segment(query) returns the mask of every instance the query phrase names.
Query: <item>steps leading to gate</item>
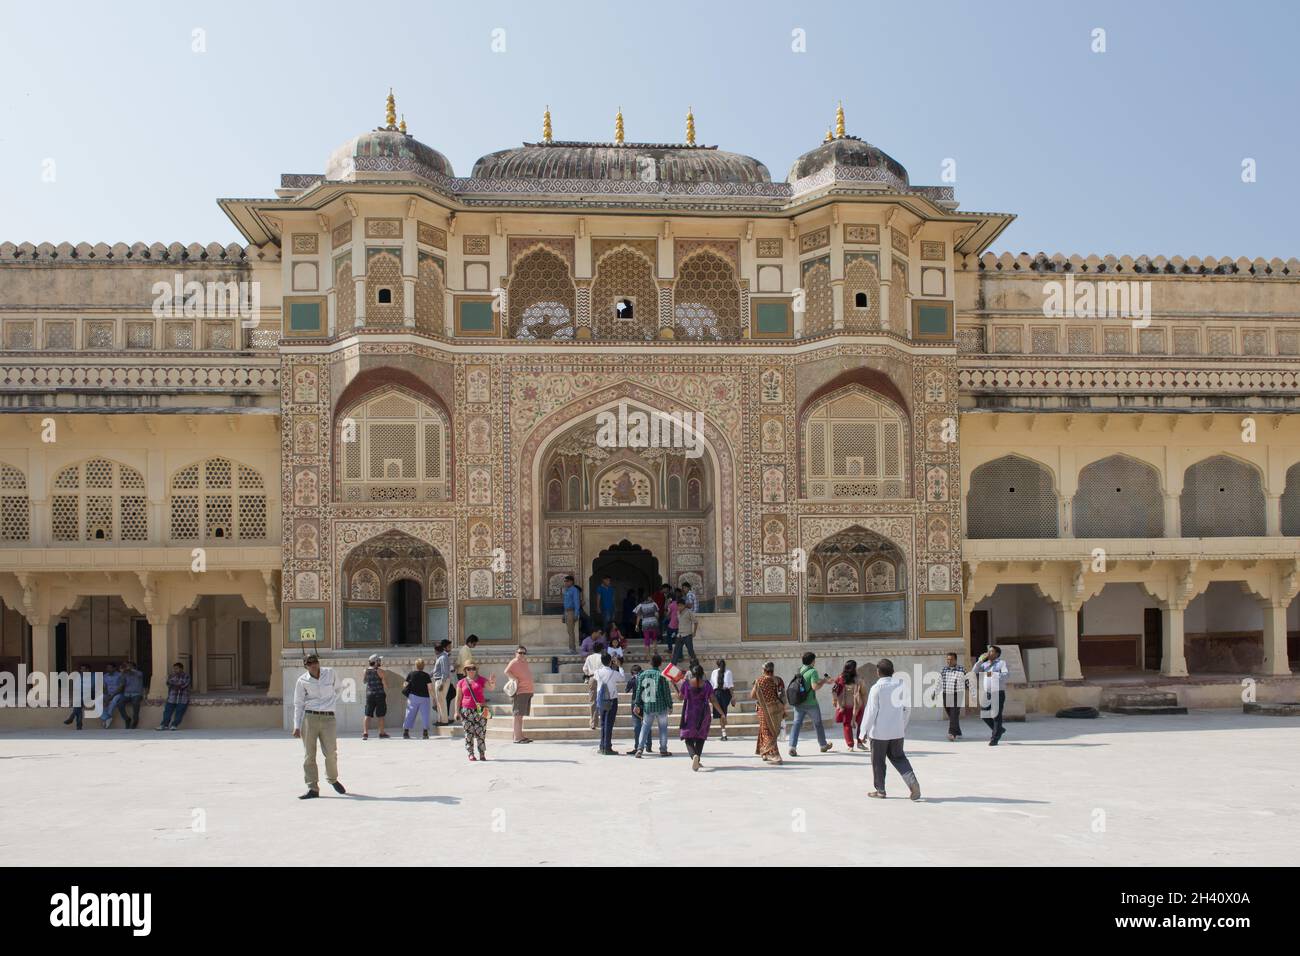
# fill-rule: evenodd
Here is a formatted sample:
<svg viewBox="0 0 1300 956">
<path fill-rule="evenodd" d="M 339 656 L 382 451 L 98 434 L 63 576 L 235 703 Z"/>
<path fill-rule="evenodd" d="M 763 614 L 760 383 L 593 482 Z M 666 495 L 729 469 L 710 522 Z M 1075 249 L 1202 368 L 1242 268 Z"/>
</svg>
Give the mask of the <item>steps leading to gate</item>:
<svg viewBox="0 0 1300 956">
<path fill-rule="evenodd" d="M 1106 712 L 1124 715 L 1187 715 L 1187 708 L 1179 705 L 1177 695 L 1172 692 L 1130 692 L 1117 691 L 1103 695 L 1101 709 Z"/>
</svg>

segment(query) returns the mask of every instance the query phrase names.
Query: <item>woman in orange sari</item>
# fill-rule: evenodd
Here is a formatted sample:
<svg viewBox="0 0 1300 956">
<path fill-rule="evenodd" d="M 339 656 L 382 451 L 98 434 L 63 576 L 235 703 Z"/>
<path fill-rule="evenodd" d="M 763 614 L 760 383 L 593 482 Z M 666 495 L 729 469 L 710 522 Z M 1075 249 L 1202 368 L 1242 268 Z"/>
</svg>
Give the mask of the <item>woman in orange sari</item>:
<svg viewBox="0 0 1300 956">
<path fill-rule="evenodd" d="M 784 682 L 774 674 L 774 662 L 768 662 L 764 665 L 763 672 L 754 683 L 750 695 L 757 703 L 758 725 L 758 737 L 756 752 L 766 762 L 777 764 L 782 763 L 777 742 L 780 729 L 785 716 L 784 693 Z"/>
</svg>

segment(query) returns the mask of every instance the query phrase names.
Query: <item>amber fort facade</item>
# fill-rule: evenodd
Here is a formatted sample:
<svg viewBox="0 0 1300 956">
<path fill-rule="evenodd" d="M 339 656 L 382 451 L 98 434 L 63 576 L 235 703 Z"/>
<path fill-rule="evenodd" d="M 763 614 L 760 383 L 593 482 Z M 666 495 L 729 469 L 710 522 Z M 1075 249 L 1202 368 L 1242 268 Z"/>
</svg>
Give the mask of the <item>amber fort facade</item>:
<svg viewBox="0 0 1300 956">
<path fill-rule="evenodd" d="M 388 112 L 385 124 L 339 146 L 319 173 L 285 174 L 271 197 L 220 200 L 243 244 L 0 244 L 0 667 L 50 670 L 141 657 L 157 693 L 170 661 L 186 661 L 202 694 L 280 694 L 307 645 L 350 667 L 378 648 L 398 658 L 476 632 L 491 656 L 524 641 L 536 657 L 567 654 L 559 588 L 571 573 L 585 589 L 608 572 L 622 588 L 690 581 L 701 600 L 701 643 L 745 664 L 815 649 L 828 661 L 889 655 L 932 665 L 948 649 L 967 656 L 991 642 L 1018 644 L 1042 689 L 1122 673 L 1170 679 L 1290 676 L 1300 624 L 1300 261 L 1277 259 L 1014 255 L 991 252 L 1013 215 L 962 210 L 951 185 L 916 185 L 896 160 L 838 124 L 778 181 L 759 160 L 696 143 L 692 117 L 683 143 L 627 142 L 620 114 L 611 142 L 564 142 L 551 135 L 481 157 L 465 177 Z M 599 414 L 620 409 L 700 417 L 702 455 L 671 447 L 609 448 L 594 440 Z M 1148 309 L 1050 311 L 1043 302 L 1065 279 L 1114 303 L 1120 282 Z"/>
</svg>

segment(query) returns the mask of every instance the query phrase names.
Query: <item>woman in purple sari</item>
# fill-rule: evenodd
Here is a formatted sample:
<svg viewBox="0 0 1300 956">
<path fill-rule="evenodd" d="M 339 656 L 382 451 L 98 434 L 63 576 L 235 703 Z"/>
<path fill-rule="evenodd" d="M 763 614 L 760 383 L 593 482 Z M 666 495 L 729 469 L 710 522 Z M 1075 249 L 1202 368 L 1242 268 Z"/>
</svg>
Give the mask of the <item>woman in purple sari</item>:
<svg viewBox="0 0 1300 956">
<path fill-rule="evenodd" d="M 690 671 L 690 676 L 683 684 L 680 691 L 683 702 L 680 727 L 680 736 L 685 742 L 692 759 L 692 769 L 697 772 L 700 768 L 703 745 L 708 736 L 712 708 L 717 707 L 713 686 L 704 677 L 704 668 L 698 664 Z"/>
</svg>

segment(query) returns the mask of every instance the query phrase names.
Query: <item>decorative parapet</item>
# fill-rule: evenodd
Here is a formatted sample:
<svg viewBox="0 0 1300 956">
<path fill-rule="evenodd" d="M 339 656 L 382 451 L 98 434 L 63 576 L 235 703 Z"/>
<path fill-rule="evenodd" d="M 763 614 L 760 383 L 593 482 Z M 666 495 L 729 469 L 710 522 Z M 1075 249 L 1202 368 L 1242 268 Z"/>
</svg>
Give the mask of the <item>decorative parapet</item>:
<svg viewBox="0 0 1300 956">
<path fill-rule="evenodd" d="M 981 354 L 977 360 L 961 359 L 959 367 L 959 387 L 963 393 L 986 394 L 1109 394 L 1156 393 L 1206 395 L 1229 394 L 1300 394 L 1300 370 L 1293 361 L 1255 360 L 1250 368 L 1233 367 L 1239 360 L 1210 367 L 1190 368 L 1182 357 L 1162 367 L 1129 364 L 1119 365 L 1122 356 L 1108 356 L 1105 367 L 1062 367 L 1059 357 L 1050 359 L 1051 364 L 1029 364 L 1024 355 L 1004 360 Z"/>
<path fill-rule="evenodd" d="M 250 263 L 258 261 L 279 261 L 280 249 L 277 245 L 249 246 L 233 243 L 223 246 L 218 243 L 184 245 L 178 242 L 167 245 L 156 243 L 76 244 L 64 242 L 56 245 L 48 242 L 38 244 L 5 242 L 0 244 L 0 263 L 43 261 L 112 261 L 177 262 Z"/>
<path fill-rule="evenodd" d="M 1149 275 L 1247 275 L 1259 278 L 1300 277 L 1300 260 L 1294 257 L 1284 260 L 1279 258 L 1267 259 L 1199 257 L 1129 256 L 1065 255 L 1058 253 L 1051 256 L 1039 251 L 1036 255 L 986 252 L 981 256 L 968 256 L 958 259 L 958 270 L 963 271 L 993 272 L 1006 274 L 1023 273 L 1140 274 Z"/>
<path fill-rule="evenodd" d="M 122 364 L 88 365 L 83 361 L 52 364 L 44 362 L 0 364 L 0 391 L 35 392 L 75 389 L 105 389 L 172 392 L 183 391 L 212 393 L 251 392 L 279 395 L 279 358 L 269 354 L 263 365 L 246 361 L 242 364 L 179 364 L 173 360 L 154 365 L 141 365 L 139 356 L 131 356 L 129 361 Z"/>
</svg>

